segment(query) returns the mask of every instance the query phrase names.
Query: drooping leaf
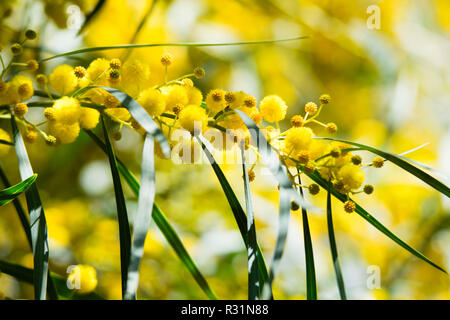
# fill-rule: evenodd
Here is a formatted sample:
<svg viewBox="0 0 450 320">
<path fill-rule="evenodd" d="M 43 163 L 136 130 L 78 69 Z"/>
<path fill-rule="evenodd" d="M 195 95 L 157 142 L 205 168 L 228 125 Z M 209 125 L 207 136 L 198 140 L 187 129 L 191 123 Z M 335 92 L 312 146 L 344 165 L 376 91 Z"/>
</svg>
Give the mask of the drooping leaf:
<svg viewBox="0 0 450 320">
<path fill-rule="evenodd" d="M 22 226 L 25 233 L 31 250 L 32 250 L 32 245 L 31 230 L 28 218 L 19 200 L 17 198 L 13 200 L 13 204 L 15 208 Z M 11 184 L 4 171 L 2 167 L 0 165 L 0 178 L 5 186 L 7 187 L 11 186 Z"/>
<path fill-rule="evenodd" d="M 317 290 L 315 270 L 314 256 L 313 251 L 311 235 L 308 219 L 307 210 L 302 207 L 302 219 L 304 242 L 305 257 L 306 267 L 306 273 L 307 295 L 307 300 L 317 300 Z M 301 187 L 298 189 L 303 197 L 303 191 Z M 299 177 L 299 184 L 301 184 L 300 175 Z"/>
<path fill-rule="evenodd" d="M 96 5 L 92 11 L 87 15 L 83 24 L 77 33 L 77 35 L 80 35 L 86 28 L 91 22 L 98 13 L 99 13 L 106 2 L 106 0 L 98 0 L 98 1 Z"/>
<path fill-rule="evenodd" d="M 248 266 L 248 300 L 258 300 L 259 298 L 260 287 L 259 282 L 259 275 L 257 258 L 258 252 L 258 248 L 255 225 L 251 194 L 248 174 L 245 156 L 244 146 L 241 146 L 241 152 L 243 175 L 246 206 L 247 220 L 247 230 L 248 246 L 247 250 Z"/>
<path fill-rule="evenodd" d="M 250 45 L 254 45 L 276 43 L 290 41 L 295 41 L 305 39 L 309 37 L 304 37 L 300 36 L 298 37 L 287 38 L 281 39 L 263 40 L 257 41 L 244 41 L 240 42 L 220 43 L 163 43 L 141 44 L 130 44 L 110 46 L 105 46 L 85 48 L 67 52 L 59 54 L 40 60 L 40 62 L 43 62 L 60 57 L 64 57 L 83 53 L 103 51 L 119 49 L 144 48 L 149 47 L 198 47 L 221 46 L 229 46 Z"/>
<path fill-rule="evenodd" d="M 445 269 L 444 269 L 433 262 L 421 253 L 416 250 L 399 238 L 374 217 L 358 204 L 350 198 L 349 199 L 356 203 L 356 207 L 355 212 L 367 221 L 373 226 L 384 234 L 389 238 L 412 254 L 422 260 L 428 263 L 434 267 L 446 273 Z M 317 171 L 312 174 L 308 174 L 309 177 L 327 191 L 328 188 L 328 182 L 321 177 Z M 330 191 L 332 195 L 343 203 L 348 200 L 347 196 L 337 191 L 333 188 L 331 188 Z"/>
<path fill-rule="evenodd" d="M 36 180 L 37 176 L 37 174 L 35 174 L 21 182 L 15 185 L 2 190 L 0 190 L 0 206 L 4 205 L 12 201 L 13 200 L 30 187 L 31 184 Z"/>
<path fill-rule="evenodd" d="M 126 298 L 134 300 L 136 299 L 136 292 L 139 281 L 139 267 L 144 251 L 145 240 L 150 226 L 151 216 L 151 211 L 153 207 L 155 195 L 155 174 L 154 151 L 154 139 L 148 132 L 145 137 L 141 168 L 141 185 L 138 198 L 138 208 L 133 225 L 133 241 L 131 249 L 131 254 L 130 263 L 128 269 L 128 280 Z"/>
<path fill-rule="evenodd" d="M 34 287 L 35 299 L 44 300 L 46 297 L 48 270 L 49 248 L 48 241 L 48 230 L 44 211 L 36 184 L 32 184 L 25 193 L 30 220 L 32 243 L 34 262 Z M 20 132 L 18 129 L 14 115 L 11 113 L 11 124 L 14 137 L 14 143 L 19 166 L 20 175 L 23 180 L 33 175 L 32 167 Z"/>
<path fill-rule="evenodd" d="M 236 196 L 224 174 L 206 145 L 203 137 L 199 136 L 197 138 L 217 177 L 227 199 L 232 211 L 245 245 L 248 249 L 247 221 L 247 218 Z M 263 286 L 269 281 L 269 278 L 264 258 L 259 246 L 258 245 L 257 253 L 260 288 L 260 296 L 262 293 Z M 269 284 L 269 298 L 272 297 L 271 289 Z"/>
<path fill-rule="evenodd" d="M 152 213 L 152 217 L 157 226 L 176 254 L 183 264 L 191 274 L 200 287 L 209 298 L 215 300 L 217 298 L 204 277 L 191 257 L 182 242 L 180 238 L 160 209 L 155 202 L 154 204 Z M 119 171 L 135 195 L 139 197 L 140 185 L 136 178 L 127 168 L 120 159 L 116 158 L 117 166 Z M 84 130 L 100 148 L 106 153 L 106 147 L 102 140 L 90 130 Z"/>
<path fill-rule="evenodd" d="M 12 146 L 15 144 L 11 142 L 3 139 L 0 139 L 0 144 L 2 144 Z"/>
<path fill-rule="evenodd" d="M 331 254 L 337 282 L 339 292 L 341 300 L 347 300 L 344 282 L 342 273 L 338 257 L 338 253 L 337 248 L 334 231 L 332 215 L 331 197 L 331 193 L 330 191 L 331 187 L 331 183 L 329 181 L 327 192 L 327 224 L 330 246 Z"/>
<path fill-rule="evenodd" d="M 115 154 L 110 141 L 108 132 L 102 114 L 101 118 L 106 148 L 112 175 L 115 195 L 118 219 L 119 229 L 120 252 L 121 266 L 122 296 L 124 298 L 127 291 L 127 283 L 128 269 L 130 261 L 131 243 L 131 237 L 125 200 L 119 173 L 116 161 Z"/>
<path fill-rule="evenodd" d="M 164 155 L 168 158 L 170 157 L 170 147 L 168 142 L 164 134 L 158 126 L 153 120 L 144 108 L 137 103 L 134 99 L 125 93 L 116 89 L 107 87 L 99 87 L 105 90 L 111 94 L 119 101 L 120 101 L 122 106 L 128 109 L 128 110 L 133 117 L 145 130 L 149 134 L 155 138 L 159 144 Z"/>
<path fill-rule="evenodd" d="M 339 139 L 319 137 L 314 137 L 317 139 L 336 141 L 343 142 L 343 143 L 353 145 L 361 149 L 366 150 L 378 155 L 383 158 L 395 164 L 406 171 L 412 174 L 421 180 L 435 189 L 450 198 L 450 188 L 441 182 L 420 169 L 412 165 L 403 159 L 402 156 L 398 156 L 394 154 L 379 150 L 375 148 L 362 144 L 344 140 Z"/>
</svg>

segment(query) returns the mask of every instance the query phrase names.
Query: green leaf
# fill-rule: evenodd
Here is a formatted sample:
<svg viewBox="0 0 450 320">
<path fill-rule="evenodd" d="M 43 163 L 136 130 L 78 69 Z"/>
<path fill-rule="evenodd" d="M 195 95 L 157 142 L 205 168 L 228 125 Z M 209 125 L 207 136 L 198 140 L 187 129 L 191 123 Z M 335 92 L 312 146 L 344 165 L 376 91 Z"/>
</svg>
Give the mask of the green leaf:
<svg viewBox="0 0 450 320">
<path fill-rule="evenodd" d="M 446 273 L 447 273 L 444 269 L 433 262 L 425 256 L 410 246 L 399 238 L 392 232 L 387 228 L 353 200 L 349 198 L 351 200 L 355 202 L 356 206 L 355 212 L 367 221 L 373 226 L 384 234 L 389 238 L 412 254 L 422 260 L 428 263 L 434 267 Z M 308 174 L 309 177 L 327 191 L 328 188 L 328 183 L 321 177 L 317 171 L 312 174 Z M 330 193 L 339 200 L 344 203 L 347 199 L 346 195 L 340 193 L 333 188 L 331 188 Z"/>
<path fill-rule="evenodd" d="M 210 299 L 216 300 L 217 298 L 204 277 L 189 254 L 176 232 L 155 202 L 154 204 L 152 214 L 152 218 L 183 264 L 188 270 L 196 281 L 199 286 Z M 139 196 L 140 188 L 140 184 L 136 178 L 127 168 L 120 159 L 116 159 L 119 172 L 124 178 L 127 183 L 136 196 Z M 106 147 L 102 140 L 89 130 L 84 130 L 100 148 L 106 153 Z"/>
<path fill-rule="evenodd" d="M 317 139 L 329 140 L 333 141 L 337 141 L 356 146 L 359 148 L 363 149 L 378 155 L 383 158 L 390 161 L 418 178 L 438 191 L 442 193 L 448 197 L 450 197 L 450 188 L 438 180 L 416 167 L 412 165 L 406 161 L 400 156 L 391 153 L 385 152 L 369 146 L 358 143 L 348 141 L 339 139 L 319 137 L 314 137 Z"/>
<path fill-rule="evenodd" d="M 99 13 L 103 6 L 106 2 L 106 0 L 99 0 L 93 10 L 87 15 L 83 24 L 77 33 L 77 35 L 80 35 L 86 28 L 97 14 Z"/>
<path fill-rule="evenodd" d="M 262 160 L 272 173 L 279 183 L 280 187 L 279 195 L 280 197 L 279 222 L 278 233 L 274 253 L 272 260 L 268 283 L 266 283 L 266 288 L 263 288 L 263 299 L 268 298 L 268 288 L 267 284 L 271 285 L 276 273 L 279 264 L 283 254 L 289 227 L 291 200 L 294 199 L 304 209 L 317 209 L 305 201 L 302 195 L 296 192 L 287 174 L 288 172 L 287 168 L 281 161 L 278 154 L 267 141 L 262 133 L 250 117 L 240 110 L 234 110 L 244 122 L 250 133 L 254 142 L 257 146 L 260 156 Z"/>
<path fill-rule="evenodd" d="M 258 300 L 259 298 L 260 287 L 259 282 L 259 275 L 257 259 L 258 253 L 258 248 L 255 225 L 253 209 L 251 195 L 248 173 L 245 156 L 245 151 L 244 146 L 241 146 L 241 151 L 242 163 L 244 186 L 245 197 L 247 217 L 247 230 L 248 246 L 247 250 L 248 266 L 248 300 Z"/>
<path fill-rule="evenodd" d="M 151 219 L 150 214 L 151 210 L 153 207 L 155 195 L 155 172 L 154 149 L 154 139 L 148 132 L 145 137 L 142 160 L 141 171 L 141 186 L 138 198 L 138 208 L 133 225 L 133 241 L 131 249 L 131 254 L 130 263 L 128 269 L 128 280 L 126 297 L 127 299 L 136 300 L 136 292 L 139 281 L 139 267 L 144 251 L 145 240 L 149 229 Z"/>
<path fill-rule="evenodd" d="M 215 173 L 224 192 L 232 211 L 245 245 L 248 249 L 247 218 L 245 213 L 242 208 L 236 196 L 224 174 L 217 163 L 203 140 L 205 138 L 198 136 L 197 138 Z M 257 256 L 259 276 L 260 288 L 260 295 L 262 294 L 262 290 L 265 284 L 269 282 L 269 278 L 264 258 L 259 246 L 258 245 L 257 252 Z M 270 293 L 270 297 L 272 296 L 271 289 L 269 284 Z"/>
<path fill-rule="evenodd" d="M 69 56 L 83 53 L 92 52 L 120 49 L 142 48 L 151 47 L 198 47 L 221 46 L 253 45 L 266 44 L 282 42 L 302 40 L 309 37 L 305 37 L 300 36 L 289 38 L 254 41 L 231 42 L 229 43 L 163 43 L 141 44 L 130 44 L 110 46 L 105 46 L 85 48 L 67 52 L 59 54 L 40 60 L 40 62 L 44 62 L 55 58 Z"/>
<path fill-rule="evenodd" d="M 327 192 L 327 223 L 330 247 L 333 265 L 335 271 L 338 288 L 341 300 L 347 300 L 344 282 L 339 261 L 337 248 L 334 231 L 332 216 L 331 194 L 330 190 L 331 188 L 331 184 L 329 181 Z"/>
<path fill-rule="evenodd" d="M 313 251 L 311 235 L 308 219 L 307 210 L 302 207 L 302 220 L 304 240 L 305 259 L 306 265 L 306 273 L 307 295 L 307 300 L 317 300 L 317 291 L 315 271 L 315 267 Z M 299 191 L 303 197 L 303 191 L 301 187 L 299 187 Z M 301 185 L 300 175 L 299 176 L 299 184 Z M 298 171 L 299 174 L 301 173 Z"/>
<path fill-rule="evenodd" d="M 106 149 L 111 169 L 113 180 L 116 202 L 118 218 L 119 228 L 120 252 L 121 266 L 122 296 L 124 299 L 127 289 L 127 283 L 128 269 L 130 261 L 131 243 L 130 227 L 129 225 L 125 200 L 115 156 L 104 121 L 102 114 L 101 119 L 105 141 Z"/>
<path fill-rule="evenodd" d="M 116 89 L 107 87 L 100 87 L 108 92 L 121 102 L 122 106 L 126 108 L 137 122 L 144 128 L 146 132 L 155 138 L 159 144 L 164 155 L 168 158 L 170 157 L 170 147 L 168 142 L 163 132 L 154 121 L 144 108 L 137 103 L 134 99 L 125 93 Z"/>
<path fill-rule="evenodd" d="M 13 200 L 26 190 L 27 190 L 32 183 L 36 180 L 38 174 L 34 174 L 25 180 L 13 186 L 12 186 L 0 191 L 0 206 L 4 205 L 12 201 Z"/>
<path fill-rule="evenodd" d="M 18 198 L 13 199 L 13 204 L 15 208 L 22 225 L 23 229 L 25 233 L 31 250 L 33 247 L 32 242 L 31 229 L 29 221 L 25 212 Z M 54 300 L 58 300 L 58 296 L 52 279 L 49 274 L 47 280 L 48 283 L 47 292 L 49 299 Z M 0 178 L 6 187 L 12 186 L 11 185 L 8 179 L 1 166 L 0 167 Z"/>
<path fill-rule="evenodd" d="M 146 24 L 149 18 L 154 10 L 155 6 L 158 1 L 159 0 L 153 0 L 150 5 L 148 9 L 142 18 L 132 37 L 130 41 L 130 44 L 134 44 L 136 41 L 140 32 L 142 29 Z M 130 55 L 131 55 L 132 49 L 128 50 L 127 50 L 125 54 L 121 60 L 125 62 Z"/>
<path fill-rule="evenodd" d="M 36 184 L 32 184 L 25 193 L 30 220 L 33 253 L 35 270 L 34 273 L 34 287 L 35 299 L 44 300 L 47 287 L 49 250 L 47 226 L 45 216 L 38 190 Z M 15 148 L 18 160 L 21 178 L 25 179 L 33 175 L 33 171 L 28 156 L 20 131 L 18 129 L 14 115 L 11 113 L 11 123 L 14 139 Z"/>
<path fill-rule="evenodd" d="M 92 292 L 92 293 L 82 295 L 75 293 L 67 287 L 67 280 L 60 276 L 55 274 L 51 274 L 48 278 L 52 280 L 48 283 L 54 283 L 55 285 L 53 290 L 56 297 L 61 296 L 68 299 L 79 300 L 103 300 L 103 298 L 97 294 Z M 28 283 L 33 284 L 33 269 L 28 268 L 0 260 L 0 271 L 21 281 Z"/>
</svg>

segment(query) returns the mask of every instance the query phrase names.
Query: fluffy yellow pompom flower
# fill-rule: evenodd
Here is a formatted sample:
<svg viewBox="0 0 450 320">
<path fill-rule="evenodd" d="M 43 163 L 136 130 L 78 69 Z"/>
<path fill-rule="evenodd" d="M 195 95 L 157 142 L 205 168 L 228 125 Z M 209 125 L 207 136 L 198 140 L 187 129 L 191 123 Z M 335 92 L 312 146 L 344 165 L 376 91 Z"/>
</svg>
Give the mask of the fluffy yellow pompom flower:
<svg viewBox="0 0 450 320">
<path fill-rule="evenodd" d="M 126 61 L 123 65 L 121 69 L 121 75 L 122 79 L 121 84 L 123 88 L 126 93 L 133 97 L 137 97 L 142 89 L 148 87 L 148 83 L 150 76 L 150 70 L 147 64 L 138 59 L 131 59 Z"/>
<path fill-rule="evenodd" d="M 265 120 L 272 123 L 280 121 L 284 119 L 287 111 L 287 106 L 283 100 L 279 96 L 275 95 L 270 95 L 265 97 L 260 101 L 259 108 L 262 115 Z"/>
<path fill-rule="evenodd" d="M 64 64 L 59 66 L 58 66 L 53 70 L 49 76 L 49 82 L 51 87 L 57 92 L 62 95 L 66 95 L 74 91 L 77 85 L 78 80 L 74 72 L 74 68 L 68 65 Z"/>
<path fill-rule="evenodd" d="M 164 112 L 166 105 L 164 97 L 160 91 L 155 89 L 150 88 L 141 92 L 137 100 L 137 101 L 149 114 L 153 116 L 158 116 Z"/>
<path fill-rule="evenodd" d="M 188 99 L 188 103 L 186 104 L 193 105 L 200 105 L 203 99 L 203 96 L 200 90 L 194 87 L 186 87 L 185 86 Z"/>
<path fill-rule="evenodd" d="M 68 97 L 63 97 L 55 101 L 53 105 L 54 113 L 54 118 L 56 121 L 66 125 L 71 125 L 75 123 L 79 120 L 81 113 L 81 108 L 78 100 L 74 98 Z"/>
<path fill-rule="evenodd" d="M 217 112 L 221 110 L 225 107 L 225 91 L 221 89 L 214 89 L 209 92 L 206 97 L 205 101 L 208 108 L 214 112 Z"/>
<path fill-rule="evenodd" d="M 312 142 L 313 132 L 310 128 L 302 127 L 295 127 L 290 129 L 286 135 L 285 142 L 285 147 L 288 153 L 292 152 L 296 153 L 302 150 L 307 150 Z"/>
<path fill-rule="evenodd" d="M 166 108 L 166 110 L 171 111 L 173 111 L 174 107 L 179 106 L 184 106 L 188 105 L 189 99 L 187 92 L 187 88 L 183 86 L 176 85 L 172 85 L 172 86 L 165 87 L 161 90 L 165 98 Z"/>
<path fill-rule="evenodd" d="M 11 148 L 11 146 L 4 144 L 0 144 L 0 157 L 2 157 L 6 155 L 9 151 Z M 0 140 L 4 140 L 10 142 L 12 142 L 10 137 L 8 133 L 4 130 L 0 128 Z"/>
<path fill-rule="evenodd" d="M 347 191 L 354 190 L 360 188 L 364 181 L 364 174 L 360 167 L 356 166 L 352 164 L 346 164 L 339 170 L 337 175 L 339 180 L 343 182 L 344 186 L 344 189 L 349 190 Z"/>
<path fill-rule="evenodd" d="M 208 117 L 205 110 L 201 107 L 194 105 L 189 105 L 180 112 L 179 117 L 179 122 L 182 128 L 186 129 L 194 135 L 198 133 L 199 130 L 203 131 L 206 126 L 208 121 Z"/>
<path fill-rule="evenodd" d="M 107 85 L 108 83 L 105 72 L 107 70 L 110 68 L 110 61 L 107 60 L 103 58 L 97 58 L 91 62 L 87 70 L 87 74 L 90 81 L 95 81 L 96 86 L 97 85 Z"/>
<path fill-rule="evenodd" d="M 65 144 L 72 143 L 78 136 L 80 131 L 80 127 L 78 122 L 74 123 L 70 125 L 67 125 L 57 121 L 50 121 L 49 124 L 49 130 L 50 134 L 57 138 L 61 143 Z"/>
<path fill-rule="evenodd" d="M 81 110 L 81 114 L 79 119 L 79 123 L 81 127 L 82 128 L 88 130 L 95 128 L 99 121 L 99 113 L 97 110 L 90 108 L 82 107 Z"/>
<path fill-rule="evenodd" d="M 92 266 L 86 265 L 76 265 L 72 270 L 68 277 L 68 282 L 72 283 L 74 287 L 79 294 L 86 294 L 94 291 L 98 283 L 96 270 Z"/>
</svg>

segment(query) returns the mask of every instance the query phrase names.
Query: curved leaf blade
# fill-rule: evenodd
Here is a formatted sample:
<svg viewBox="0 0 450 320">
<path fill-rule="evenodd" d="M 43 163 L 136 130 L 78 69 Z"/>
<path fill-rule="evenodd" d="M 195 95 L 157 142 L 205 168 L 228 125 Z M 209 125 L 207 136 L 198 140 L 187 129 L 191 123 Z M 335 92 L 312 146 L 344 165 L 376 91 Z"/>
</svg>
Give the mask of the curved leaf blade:
<svg viewBox="0 0 450 320">
<path fill-rule="evenodd" d="M 330 190 L 331 188 L 331 184 L 329 181 L 328 185 L 327 198 L 327 226 L 329 238 L 331 254 L 337 282 L 339 292 L 341 300 L 347 300 L 344 281 L 343 278 L 339 261 L 337 248 L 334 231 L 333 221 L 332 217 L 331 194 Z"/>
<path fill-rule="evenodd" d="M 33 175 L 19 183 L 13 186 L 7 188 L 0 191 L 0 206 L 4 205 L 12 201 L 13 200 L 29 188 L 31 184 L 33 184 L 37 177 L 37 174 L 33 174 Z"/>
<path fill-rule="evenodd" d="M 370 214 L 363 208 L 353 200 L 350 197 L 349 199 L 355 202 L 356 206 L 355 212 L 367 221 L 373 226 L 403 248 L 415 256 L 424 261 L 443 272 L 447 273 L 444 269 L 433 262 L 421 253 L 416 250 L 399 238 L 374 217 Z M 323 178 L 322 179 L 317 171 L 312 174 L 308 174 L 309 177 L 327 191 L 328 184 Z M 347 199 L 346 195 L 340 193 L 333 188 L 331 188 L 330 191 L 333 196 L 339 200 L 344 203 Z"/>
<path fill-rule="evenodd" d="M 46 296 L 48 272 L 49 247 L 48 240 L 48 230 L 44 211 L 36 184 L 32 184 L 25 193 L 30 220 L 32 243 L 34 262 L 34 287 L 35 299 L 45 300 Z M 25 179 L 33 175 L 33 170 L 30 162 L 28 156 L 23 139 L 16 123 L 15 117 L 11 112 L 11 123 L 14 139 L 14 143 L 17 157 L 19 164 L 20 178 Z"/>
<path fill-rule="evenodd" d="M 103 300 L 103 298 L 97 294 L 93 292 L 88 294 L 82 295 L 75 293 L 67 287 L 67 281 L 62 277 L 58 275 L 54 274 L 49 275 L 49 287 L 51 283 L 55 283 L 53 290 L 57 300 L 58 295 L 59 295 L 65 298 L 77 300 L 79 299 L 88 300 Z M 21 281 L 28 283 L 33 284 L 33 274 L 34 270 L 15 264 L 0 260 L 0 271 Z"/>
<path fill-rule="evenodd" d="M 93 10 L 87 15 L 83 24 L 77 33 L 77 35 L 79 35 L 83 32 L 93 19 L 100 11 L 106 2 L 106 0 L 99 0 Z"/>
<path fill-rule="evenodd" d="M 170 147 L 168 142 L 164 134 L 157 124 L 153 120 L 146 110 L 141 106 L 131 97 L 127 94 L 119 90 L 113 88 L 105 87 L 100 87 L 108 92 L 113 95 L 116 99 L 120 101 L 123 106 L 128 109 L 128 110 L 133 117 L 145 130 L 149 134 L 155 138 L 159 144 L 164 155 L 168 158 L 170 157 Z"/>
<path fill-rule="evenodd" d="M 206 145 L 203 137 L 199 136 L 197 138 L 215 173 L 223 190 L 232 211 L 245 245 L 248 249 L 247 218 L 246 215 L 241 206 L 236 196 L 224 174 Z M 257 256 L 260 287 L 260 295 L 262 294 L 262 290 L 265 285 L 269 281 L 269 277 L 263 255 L 258 245 L 257 252 Z M 272 297 L 271 288 L 269 288 L 270 293 L 270 297 Z"/>
<path fill-rule="evenodd" d="M 102 114 L 101 119 L 106 149 L 110 165 L 113 181 L 117 212 L 118 217 L 120 249 L 121 271 L 122 293 L 122 297 L 125 297 L 127 290 L 127 285 L 128 269 L 130 261 L 131 243 L 131 236 L 125 200 L 116 161 L 115 154 L 110 141 L 108 132 Z"/>
<path fill-rule="evenodd" d="M 248 270 L 248 300 L 258 300 L 260 290 L 257 257 L 258 253 L 257 248 L 258 248 L 257 241 L 253 209 L 251 195 L 249 180 L 244 150 L 244 146 L 241 146 L 241 152 L 243 175 L 246 207 L 247 217 L 247 230 L 248 246 L 247 250 Z"/>
<path fill-rule="evenodd" d="M 251 118 L 246 115 L 243 111 L 235 110 L 235 111 L 241 118 L 250 132 L 253 140 L 256 144 L 262 160 L 272 173 L 274 177 L 278 180 L 280 187 L 280 195 L 279 222 L 278 233 L 271 265 L 271 270 L 269 274 L 269 279 L 268 284 L 271 284 L 273 280 L 280 261 L 283 254 L 289 228 L 290 212 L 290 203 L 293 198 L 304 209 L 317 209 L 305 201 L 302 195 L 296 192 L 287 174 L 287 168 L 280 160 L 279 156 L 268 142 L 260 130 L 256 125 Z M 268 287 L 263 289 L 263 299 L 268 297 Z"/>
</svg>

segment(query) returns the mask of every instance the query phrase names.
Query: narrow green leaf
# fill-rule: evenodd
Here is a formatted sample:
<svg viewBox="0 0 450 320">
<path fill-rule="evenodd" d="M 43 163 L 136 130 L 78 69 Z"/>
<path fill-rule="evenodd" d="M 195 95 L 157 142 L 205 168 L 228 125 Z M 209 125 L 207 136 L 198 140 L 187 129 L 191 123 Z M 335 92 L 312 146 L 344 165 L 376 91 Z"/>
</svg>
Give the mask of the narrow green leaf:
<svg viewBox="0 0 450 320">
<path fill-rule="evenodd" d="M 231 42 L 229 43 L 164 43 L 142 44 L 129 44 L 110 46 L 105 46 L 85 48 L 67 52 L 59 54 L 40 60 L 40 62 L 44 62 L 55 58 L 69 56 L 89 52 L 94 52 L 110 50 L 119 49 L 143 48 L 150 47 L 198 47 L 221 46 L 253 45 L 266 44 L 301 40 L 309 37 L 305 37 L 300 36 L 289 38 L 254 41 Z"/>
<path fill-rule="evenodd" d="M 48 272 L 49 246 L 48 243 L 48 231 L 44 212 L 36 184 L 32 184 L 25 193 L 30 219 L 32 242 L 34 261 L 34 285 L 35 299 L 44 300 L 46 296 Z M 33 171 L 28 156 L 20 131 L 18 129 L 14 115 L 11 113 L 11 124 L 14 137 L 15 148 L 18 160 L 21 178 L 25 179 L 33 175 Z"/>
<path fill-rule="evenodd" d="M 416 167 L 412 165 L 406 161 L 400 156 L 391 153 L 385 152 L 369 146 L 362 144 L 344 140 L 339 139 L 319 137 L 314 137 L 317 139 L 329 140 L 333 141 L 337 141 L 356 146 L 364 150 L 374 153 L 387 160 L 390 161 L 418 178 L 438 191 L 442 193 L 448 197 L 450 197 L 450 188 L 438 180 Z"/>
<path fill-rule="evenodd" d="M 15 208 L 22 226 L 25 233 L 31 250 L 32 250 L 32 241 L 30 224 L 24 209 L 23 208 L 19 200 L 17 198 L 13 200 L 13 204 Z M 2 181 L 5 187 L 7 187 L 11 186 L 11 184 L 4 171 L 2 167 L 0 165 L 0 178 Z"/>
<path fill-rule="evenodd" d="M 314 256 L 313 251 L 311 235 L 308 219 L 307 210 L 302 207 L 302 219 L 304 242 L 305 257 L 306 267 L 306 273 L 307 295 L 307 300 L 317 300 L 317 291 L 315 269 Z M 301 187 L 299 187 L 299 191 L 303 197 L 303 191 Z M 299 176 L 299 183 L 301 186 L 300 174 Z"/>
<path fill-rule="evenodd" d="M 13 200 L 26 190 L 27 190 L 32 183 L 36 180 L 38 174 L 34 174 L 25 180 L 13 186 L 7 188 L 3 190 L 0 190 L 0 206 L 4 205 L 12 201 Z"/>
<path fill-rule="evenodd" d="M 447 273 L 444 269 L 433 262 L 425 256 L 410 246 L 399 238 L 397 236 L 371 215 L 368 212 L 355 202 L 356 206 L 355 212 L 367 221 L 373 226 L 384 234 L 389 238 L 412 254 L 422 260 L 428 263 L 434 267 L 446 273 Z M 312 174 L 308 175 L 310 178 L 326 190 L 328 189 L 328 183 L 321 177 L 317 171 Z M 347 199 L 346 195 L 340 193 L 333 188 L 331 188 L 330 193 L 339 200 L 344 203 Z M 355 200 L 349 199 L 353 201 Z"/>
<path fill-rule="evenodd" d="M 259 275 L 257 259 L 258 253 L 258 248 L 253 210 L 249 180 L 245 156 L 245 150 L 243 144 L 240 149 L 241 149 L 242 166 L 243 172 L 244 187 L 246 207 L 247 217 L 247 230 L 248 246 L 247 250 L 248 264 L 248 300 L 258 300 L 259 298 L 260 287 L 259 282 Z"/>
<path fill-rule="evenodd" d="M 170 147 L 168 142 L 164 134 L 157 124 L 153 120 L 146 110 L 141 106 L 131 97 L 125 93 L 116 89 L 107 87 L 100 87 L 108 92 L 113 95 L 116 99 L 120 101 L 123 107 L 127 108 L 130 113 L 133 117 L 145 130 L 149 134 L 155 138 L 159 144 L 164 155 L 168 158 L 170 157 Z"/>
<path fill-rule="evenodd" d="M 334 231 L 332 216 L 331 194 L 330 190 L 331 188 L 331 184 L 332 183 L 328 182 L 327 201 L 327 223 L 330 247 L 333 265 L 335 271 L 338 288 L 341 300 L 347 300 L 344 282 L 338 257 L 338 253 L 337 248 Z"/>
<path fill-rule="evenodd" d="M 127 290 L 127 283 L 128 269 L 130 261 L 131 241 L 130 228 L 128 220 L 126 205 L 116 161 L 115 155 L 109 137 L 102 114 L 101 119 L 107 153 L 111 169 L 113 180 L 116 202 L 118 218 L 119 228 L 120 252 L 121 262 L 122 297 L 124 298 Z"/>
<path fill-rule="evenodd" d="M 57 300 L 58 295 L 65 298 L 76 300 L 103 300 L 103 298 L 97 294 L 92 292 L 92 293 L 82 295 L 75 293 L 67 287 L 67 280 L 60 276 L 52 273 L 49 277 L 49 287 L 51 282 L 55 284 L 53 288 Z M 28 268 L 18 265 L 4 261 L 0 260 L 0 271 L 19 280 L 28 283 L 33 284 L 33 269 Z"/>
<path fill-rule="evenodd" d="M 140 32 L 147 22 L 149 18 L 154 10 L 155 6 L 158 1 L 159 0 L 152 0 L 150 5 L 148 9 L 142 18 L 133 35 L 130 41 L 130 44 L 134 44 L 136 41 Z M 131 48 L 129 51 L 128 49 L 121 60 L 126 61 L 131 54 L 132 50 Z"/>
<path fill-rule="evenodd" d="M 83 24 L 77 33 L 77 35 L 80 35 L 86 28 L 97 14 L 99 13 L 103 6 L 106 2 L 106 0 L 99 0 L 93 10 L 87 15 Z"/>
<path fill-rule="evenodd" d="M 152 213 L 152 217 L 156 224 L 183 264 L 188 270 L 196 281 L 199 286 L 210 299 L 216 300 L 217 298 L 204 277 L 189 254 L 176 232 L 155 202 L 154 204 Z M 140 189 L 140 184 L 136 178 L 127 168 L 120 159 L 116 159 L 119 172 L 123 177 L 135 195 L 139 197 Z M 107 152 L 106 147 L 102 140 L 89 130 L 84 130 L 92 139 L 105 153 Z"/>
<path fill-rule="evenodd" d="M 133 241 L 131 249 L 131 254 L 130 263 L 128 269 L 128 280 L 126 298 L 132 300 L 136 300 L 136 293 L 139 281 L 139 267 L 144 251 L 145 240 L 149 229 L 151 220 L 150 213 L 154 203 L 155 193 L 155 178 L 154 143 L 154 139 L 148 132 L 145 137 L 142 160 L 141 171 L 141 186 L 138 198 L 138 208 L 133 225 Z"/>
<path fill-rule="evenodd" d="M 217 163 L 203 140 L 205 138 L 198 136 L 197 138 L 215 173 L 224 192 L 232 211 L 245 245 L 247 249 L 248 247 L 247 222 L 247 218 L 245 213 L 242 208 L 236 196 L 224 174 Z M 269 278 L 264 258 L 259 246 L 258 245 L 257 253 L 260 288 L 260 295 L 262 294 L 262 290 L 264 286 L 269 280 Z M 270 297 L 272 296 L 271 289 L 269 284 Z"/>
</svg>

